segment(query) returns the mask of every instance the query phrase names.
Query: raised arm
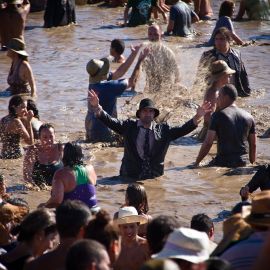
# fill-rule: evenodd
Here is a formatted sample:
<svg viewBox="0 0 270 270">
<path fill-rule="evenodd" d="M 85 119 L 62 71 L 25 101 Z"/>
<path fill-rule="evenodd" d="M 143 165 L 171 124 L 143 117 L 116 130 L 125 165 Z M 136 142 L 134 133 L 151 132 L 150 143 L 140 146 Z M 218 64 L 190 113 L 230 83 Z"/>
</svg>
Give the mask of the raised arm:
<svg viewBox="0 0 270 270">
<path fill-rule="evenodd" d="M 112 80 L 116 80 L 122 77 L 127 71 L 132 64 L 138 53 L 141 47 L 141 45 L 137 45 L 139 46 L 131 47 L 131 53 L 124 63 L 120 65 L 116 71 L 112 72 Z"/>
<path fill-rule="evenodd" d="M 121 135 L 123 134 L 124 130 L 124 128 L 123 121 L 121 121 L 117 119 L 112 117 L 103 110 L 99 103 L 99 99 L 97 95 L 94 90 L 89 90 L 88 93 L 88 101 L 90 106 L 93 110 L 95 114 L 96 117 L 100 120 L 108 127 Z"/>
</svg>

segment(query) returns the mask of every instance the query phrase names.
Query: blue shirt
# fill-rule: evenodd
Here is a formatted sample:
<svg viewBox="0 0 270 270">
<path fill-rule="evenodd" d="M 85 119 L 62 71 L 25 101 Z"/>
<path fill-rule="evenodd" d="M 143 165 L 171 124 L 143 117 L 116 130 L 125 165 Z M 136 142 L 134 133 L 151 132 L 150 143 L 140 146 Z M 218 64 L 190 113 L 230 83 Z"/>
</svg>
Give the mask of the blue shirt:
<svg viewBox="0 0 270 270">
<path fill-rule="evenodd" d="M 100 83 L 89 84 L 89 89 L 94 90 L 97 94 L 99 98 L 99 102 L 102 107 L 108 114 L 112 116 L 116 105 L 117 96 L 120 96 L 126 89 L 128 85 L 128 80 L 126 79 L 116 80 L 112 80 L 112 73 L 110 73 L 107 80 L 99 82 Z M 99 120 L 95 117 L 94 113 L 88 105 L 88 113 L 86 119 L 86 125 L 87 139 L 91 141 L 97 141 L 101 142 L 106 141 L 111 141 L 111 131 Z"/>
</svg>

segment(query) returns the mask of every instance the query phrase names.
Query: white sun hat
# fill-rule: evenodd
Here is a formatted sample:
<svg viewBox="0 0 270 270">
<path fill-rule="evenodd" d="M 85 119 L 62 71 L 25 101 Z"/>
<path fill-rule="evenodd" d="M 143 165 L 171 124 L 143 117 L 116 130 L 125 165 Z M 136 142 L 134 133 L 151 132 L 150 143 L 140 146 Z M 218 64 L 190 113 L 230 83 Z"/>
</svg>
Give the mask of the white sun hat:
<svg viewBox="0 0 270 270">
<path fill-rule="evenodd" d="M 187 228 L 178 228 L 173 231 L 169 236 L 161 252 L 157 254 L 152 256 L 154 258 L 158 258 L 162 259 L 169 258 L 181 259 L 193 263 L 198 263 L 203 262 L 209 258 L 209 239 L 206 233 L 197 231 L 193 229 Z"/>
<path fill-rule="evenodd" d="M 133 207 L 131 206 L 127 206 L 119 209 L 117 219 L 114 220 L 114 223 L 118 225 L 132 223 L 138 223 L 143 224 L 147 223 L 147 218 L 138 214 L 137 210 Z"/>
</svg>

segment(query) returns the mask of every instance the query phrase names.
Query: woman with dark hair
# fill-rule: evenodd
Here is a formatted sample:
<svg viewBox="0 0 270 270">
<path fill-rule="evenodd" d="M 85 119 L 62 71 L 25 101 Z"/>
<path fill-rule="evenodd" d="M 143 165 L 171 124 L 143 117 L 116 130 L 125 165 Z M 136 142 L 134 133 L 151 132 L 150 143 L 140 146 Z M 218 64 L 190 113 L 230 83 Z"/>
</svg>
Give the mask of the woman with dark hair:
<svg viewBox="0 0 270 270">
<path fill-rule="evenodd" d="M 211 37 L 207 44 L 209 46 L 214 46 L 214 37 L 215 33 L 219 28 L 224 27 L 231 31 L 231 35 L 233 40 L 239 45 L 243 45 L 244 43 L 238 36 L 235 32 L 234 29 L 231 19 L 233 15 L 235 7 L 235 3 L 234 2 L 229 0 L 224 0 L 226 1 L 223 1 L 220 7 L 219 14 L 219 18 L 214 29 Z"/>
<path fill-rule="evenodd" d="M 132 206 L 137 210 L 138 214 L 143 216 L 147 219 L 147 223 L 140 225 L 139 230 L 139 236 L 145 237 L 148 223 L 152 220 L 151 216 L 147 214 L 149 210 L 147 195 L 144 186 L 136 183 L 133 183 L 128 185 L 126 192 L 125 199 L 125 205 L 123 206 Z"/>
<path fill-rule="evenodd" d="M 33 116 L 31 123 L 34 135 L 34 139 L 37 140 L 39 139 L 39 129 L 42 124 L 42 122 L 40 120 L 39 111 L 36 105 L 36 104 L 32 99 L 28 99 L 27 102 L 27 111 L 32 110 L 34 115 Z"/>
<path fill-rule="evenodd" d="M 10 41 L 7 47 L 8 49 L 7 56 L 11 58 L 12 63 L 7 80 L 9 86 L 8 91 L 10 91 L 11 95 L 22 94 L 28 94 L 35 98 L 36 94 L 36 86 L 32 70 L 30 65 L 28 61 L 28 55 L 25 49 L 25 45 L 22 39 L 14 38 L 10 40 Z"/>
<path fill-rule="evenodd" d="M 66 143 L 64 150 L 63 161 L 64 167 L 56 171 L 53 178 L 52 185 L 51 197 L 43 206 L 50 208 L 56 207 L 66 200 L 79 200 L 83 202 L 91 208 L 97 207 L 96 192 L 95 186 L 97 177 L 92 165 L 83 165 L 83 157 L 82 148 L 78 144 L 70 143 Z"/>
<path fill-rule="evenodd" d="M 95 240 L 99 242 L 104 245 L 107 251 L 110 258 L 111 266 L 113 267 L 115 262 L 119 256 L 121 247 L 120 242 L 120 237 L 119 232 L 117 228 L 113 223 L 109 213 L 104 210 L 100 210 L 95 216 L 89 223 L 85 230 L 85 238 Z"/>
<path fill-rule="evenodd" d="M 2 142 L 2 149 L 1 158 L 6 159 L 15 159 L 21 157 L 23 153 L 22 147 L 19 140 L 23 139 L 25 143 L 30 145 L 34 143 L 33 131 L 32 130 L 31 122 L 33 115 L 33 111 L 27 111 L 27 106 L 26 101 L 20 96 L 14 96 L 10 99 L 8 108 L 9 114 L 1 119 L 0 124 L 0 138 Z"/>
<path fill-rule="evenodd" d="M 217 60 L 222 60 L 226 62 L 229 67 L 233 70 L 235 70 L 235 74 L 232 75 L 229 82 L 237 88 L 238 96 L 243 97 L 249 96 L 251 92 L 248 76 L 243 62 L 242 61 L 240 52 L 231 48 L 230 44 L 231 40 L 231 31 L 224 27 L 221 27 L 215 31 L 214 36 L 214 48 L 210 50 L 203 53 L 199 63 L 197 75 L 194 85 L 197 89 L 198 85 L 204 91 L 205 89 L 210 87 L 210 80 L 211 75 L 210 68 L 212 63 Z"/>
<path fill-rule="evenodd" d="M 39 186 L 46 185 L 52 185 L 52 182 L 54 174 L 57 170 L 63 167 L 62 161 L 63 151 L 63 145 L 60 143 L 56 143 L 55 138 L 55 130 L 53 125 L 49 123 L 45 123 L 40 126 L 39 131 L 39 143 L 36 144 L 29 147 L 24 158 L 23 169 L 24 180 L 30 183 L 34 183 Z"/>
<path fill-rule="evenodd" d="M 42 255 L 45 251 L 53 248 L 56 239 L 57 233 L 54 214 L 47 209 L 39 209 L 32 212 L 24 218 L 20 225 L 13 229 L 13 234 L 17 235 L 17 243 L 16 247 L 9 252 L 0 256 L 0 262 L 5 265 L 7 269 L 16 270 L 23 270 L 26 262 L 32 259 L 34 259 Z"/>
</svg>

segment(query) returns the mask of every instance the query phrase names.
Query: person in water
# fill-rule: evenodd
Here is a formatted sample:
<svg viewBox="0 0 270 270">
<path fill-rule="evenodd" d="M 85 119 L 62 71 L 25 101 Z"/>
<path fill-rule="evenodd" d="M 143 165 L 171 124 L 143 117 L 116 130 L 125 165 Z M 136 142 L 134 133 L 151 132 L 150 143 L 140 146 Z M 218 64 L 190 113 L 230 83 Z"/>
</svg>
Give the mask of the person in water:
<svg viewBox="0 0 270 270">
<path fill-rule="evenodd" d="M 23 154 L 23 150 L 21 144 L 21 139 L 23 139 L 26 144 L 31 145 L 34 143 L 34 137 L 32 128 L 31 121 L 33 117 L 33 111 L 27 111 L 27 102 L 22 96 L 15 95 L 10 99 L 8 108 L 9 114 L 1 119 L 0 124 L 0 136 L 2 143 L 2 147 L 1 158 L 6 159 L 13 159 L 20 158 Z"/>
<path fill-rule="evenodd" d="M 212 33 L 212 35 L 210 39 L 207 44 L 209 46 L 214 46 L 215 41 L 214 39 L 214 35 L 217 30 L 218 29 L 222 27 L 226 27 L 227 29 L 231 31 L 231 35 L 234 42 L 238 45 L 244 45 L 244 43 L 241 39 L 235 32 L 231 19 L 233 15 L 235 7 L 235 3 L 234 2 L 229 0 L 224 0 L 226 1 L 223 1 L 220 7 L 219 14 L 219 18 Z"/>
<path fill-rule="evenodd" d="M 248 160 L 252 163 L 254 163 L 256 159 L 256 140 L 255 123 L 253 117 L 247 112 L 237 107 L 235 103 L 237 96 L 237 89 L 231 84 L 227 84 L 219 90 L 217 102 L 218 111 L 214 112 L 212 116 L 210 125 L 205 138 L 198 155 L 194 166 L 199 166 L 200 163 L 209 152 L 216 137 L 217 140 L 217 156 L 211 161 L 209 165 L 227 167 L 237 167 L 246 166 Z"/>
<path fill-rule="evenodd" d="M 14 38 L 10 40 L 7 46 L 8 50 L 7 55 L 12 60 L 12 64 L 8 76 L 7 81 L 9 85 L 8 91 L 10 91 L 11 95 L 22 94 L 27 94 L 32 96 L 30 97 L 36 97 L 36 86 L 34 76 L 30 65 L 28 61 L 28 55 L 25 49 L 25 45 L 22 39 Z"/>
<path fill-rule="evenodd" d="M 113 62 L 118 63 L 124 63 L 126 59 L 125 58 L 123 55 L 123 53 L 125 49 L 125 44 L 123 40 L 117 39 L 113 39 L 115 40 L 112 40 L 110 48 L 110 54 L 113 58 Z"/>
<path fill-rule="evenodd" d="M 54 175 L 52 185 L 51 197 L 46 203 L 41 205 L 49 208 L 53 208 L 59 206 L 63 201 L 70 200 L 77 200 L 81 201 L 86 204 L 89 208 L 93 208 L 97 206 L 96 191 L 95 187 L 97 178 L 95 171 L 92 165 L 83 165 L 83 157 L 82 148 L 77 144 L 67 143 L 64 148 L 63 163 L 64 167 L 58 170 Z"/>
<path fill-rule="evenodd" d="M 24 159 L 23 168 L 24 181 L 35 184 L 39 186 L 46 185 L 52 185 L 52 182 L 54 174 L 57 170 L 63 167 L 62 161 L 63 151 L 63 144 L 55 142 L 55 134 L 54 125 L 47 123 L 41 125 L 39 132 L 39 143 L 36 144 L 29 147 L 27 151 Z"/>
<path fill-rule="evenodd" d="M 137 120 L 129 119 L 122 121 L 112 117 L 103 110 L 99 103 L 99 99 L 95 91 L 91 90 L 89 92 L 89 106 L 91 106 L 97 118 L 110 128 L 124 137 L 124 155 L 119 175 L 136 179 L 147 179 L 163 175 L 164 171 L 164 161 L 170 142 L 189 133 L 195 129 L 202 118 L 209 110 L 211 104 L 207 102 L 197 109 L 196 115 L 190 120 L 182 126 L 172 127 L 165 123 L 156 123 L 154 119 L 159 115 L 159 111 L 155 106 L 152 100 L 148 99 L 141 100 L 139 107 L 136 113 Z"/>
</svg>

